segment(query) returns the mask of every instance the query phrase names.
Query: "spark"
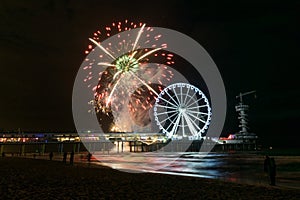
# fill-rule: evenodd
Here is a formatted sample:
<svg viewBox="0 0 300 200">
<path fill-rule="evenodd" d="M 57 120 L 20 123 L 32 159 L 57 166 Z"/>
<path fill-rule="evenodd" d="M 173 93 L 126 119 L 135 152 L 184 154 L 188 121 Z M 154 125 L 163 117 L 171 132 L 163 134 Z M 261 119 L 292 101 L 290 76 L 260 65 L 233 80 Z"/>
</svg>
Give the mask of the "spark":
<svg viewBox="0 0 300 200">
<path fill-rule="evenodd" d="M 134 74 L 135 73 L 129 72 L 136 78 L 150 90 L 157 96 L 159 95 L 155 90 L 144 81 Z"/>
<path fill-rule="evenodd" d="M 99 62 L 98 65 L 102 65 L 107 66 L 115 67 L 116 65 L 104 62 Z"/>
<path fill-rule="evenodd" d="M 137 43 L 138 43 L 140 37 L 146 24 L 143 24 L 143 25 L 138 33 L 138 34 L 136 38 L 135 42 L 133 46 L 132 51 L 134 51 Z"/>
<path fill-rule="evenodd" d="M 138 61 L 153 53 L 161 49 L 162 48 L 158 48 L 154 49 L 144 54 L 140 57 L 136 60 Z"/>
<path fill-rule="evenodd" d="M 116 60 L 116 58 L 112 55 L 101 45 L 96 41 L 94 39 L 90 38 L 88 39 L 96 45 L 108 55 L 114 60 Z"/>
</svg>

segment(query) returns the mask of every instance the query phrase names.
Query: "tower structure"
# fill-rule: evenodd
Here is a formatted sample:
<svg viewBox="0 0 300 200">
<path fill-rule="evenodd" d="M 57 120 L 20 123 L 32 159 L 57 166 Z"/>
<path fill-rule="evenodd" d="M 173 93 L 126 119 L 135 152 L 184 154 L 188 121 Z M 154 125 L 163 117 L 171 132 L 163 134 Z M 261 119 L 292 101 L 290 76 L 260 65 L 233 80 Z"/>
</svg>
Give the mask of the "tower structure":
<svg viewBox="0 0 300 200">
<path fill-rule="evenodd" d="M 258 137 L 257 136 L 255 133 L 250 133 L 249 130 L 248 121 L 249 123 L 247 111 L 249 110 L 249 106 L 243 103 L 243 97 L 247 95 L 254 94 L 255 96 L 256 91 L 249 91 L 251 92 L 241 93 L 237 96 L 235 97 L 239 99 L 239 103 L 235 106 L 236 111 L 238 114 L 239 125 L 240 129 L 238 133 L 235 136 L 236 139 L 241 141 L 244 145 L 243 144 L 243 149 L 251 150 L 252 149 L 256 150 L 256 141 Z"/>
</svg>

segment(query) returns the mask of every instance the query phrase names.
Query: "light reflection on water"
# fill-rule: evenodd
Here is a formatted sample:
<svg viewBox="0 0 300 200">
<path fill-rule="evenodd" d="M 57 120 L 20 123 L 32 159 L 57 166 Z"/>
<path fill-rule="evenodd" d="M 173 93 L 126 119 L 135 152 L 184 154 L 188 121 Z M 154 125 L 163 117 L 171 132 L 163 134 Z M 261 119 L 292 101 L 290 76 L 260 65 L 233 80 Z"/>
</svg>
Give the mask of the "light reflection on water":
<svg viewBox="0 0 300 200">
<path fill-rule="evenodd" d="M 102 162 L 97 164 L 105 165 L 118 170 L 135 173 L 141 173 L 145 172 L 169 174 L 174 175 L 189 176 L 206 178 L 219 179 L 232 182 L 267 185 L 269 180 L 267 175 L 263 171 L 264 156 L 260 155 L 245 153 L 211 153 L 207 154 L 195 153 L 163 153 L 161 154 L 141 153 L 119 154 L 109 155 L 100 154 L 97 158 Z M 285 187 L 300 189 L 300 183 L 298 177 L 300 177 L 300 171 L 294 171 L 292 167 L 290 171 L 278 171 L 277 179 L 278 185 Z M 278 167 L 291 163 L 293 167 L 295 164 L 300 165 L 300 158 L 296 156 L 292 157 L 275 157 Z"/>
<path fill-rule="evenodd" d="M 218 178 L 223 177 L 227 174 L 224 170 L 225 160 L 224 158 L 229 155 L 225 154 L 212 154 L 190 153 L 183 153 L 161 154 L 159 156 L 156 154 L 142 154 L 134 153 L 136 154 L 122 155 L 109 155 L 98 157 L 102 164 L 110 167 L 116 169 L 124 171 L 133 172 L 142 172 L 163 173 L 170 174 L 191 176 L 209 178 Z"/>
</svg>

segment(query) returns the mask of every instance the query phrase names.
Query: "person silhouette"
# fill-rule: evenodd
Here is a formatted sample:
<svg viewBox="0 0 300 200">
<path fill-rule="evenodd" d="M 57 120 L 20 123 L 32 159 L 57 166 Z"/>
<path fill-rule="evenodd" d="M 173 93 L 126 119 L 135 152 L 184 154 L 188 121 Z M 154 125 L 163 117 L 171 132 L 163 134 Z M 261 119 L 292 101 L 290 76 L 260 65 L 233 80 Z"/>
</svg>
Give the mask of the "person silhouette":
<svg viewBox="0 0 300 200">
<path fill-rule="evenodd" d="M 63 163 L 66 163 L 67 157 L 67 152 L 64 152 L 63 157 Z"/>
<path fill-rule="evenodd" d="M 53 152 L 50 152 L 49 155 L 49 159 L 52 160 L 53 158 Z"/>
<path fill-rule="evenodd" d="M 73 165 L 74 159 L 74 151 L 72 151 L 70 155 L 70 165 Z"/>
<path fill-rule="evenodd" d="M 267 154 L 264 161 L 264 171 L 268 178 L 268 182 L 270 182 L 270 158 Z"/>
<path fill-rule="evenodd" d="M 90 165 L 92 154 L 90 153 L 88 153 L 87 158 L 87 160 L 89 164 Z"/>
<path fill-rule="evenodd" d="M 269 173 L 270 179 L 270 185 L 275 186 L 276 184 L 275 185 L 276 170 L 276 166 L 275 159 L 273 158 L 271 158 L 270 161 Z"/>
<path fill-rule="evenodd" d="M 264 172 L 267 174 L 269 174 L 270 160 L 270 158 L 267 154 L 264 161 Z"/>
</svg>

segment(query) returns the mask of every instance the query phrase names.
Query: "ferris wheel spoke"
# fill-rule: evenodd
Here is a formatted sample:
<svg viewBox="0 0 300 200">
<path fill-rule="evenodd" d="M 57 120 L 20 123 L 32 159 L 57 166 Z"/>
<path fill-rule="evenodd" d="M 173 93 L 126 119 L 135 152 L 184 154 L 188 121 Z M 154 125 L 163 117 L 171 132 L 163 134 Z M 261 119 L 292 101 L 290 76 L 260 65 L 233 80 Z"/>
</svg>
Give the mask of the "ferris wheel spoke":
<svg viewBox="0 0 300 200">
<path fill-rule="evenodd" d="M 183 113 L 183 115 L 188 125 L 189 130 L 191 131 L 192 135 L 197 135 L 197 133 L 198 133 L 193 124 L 193 120 L 191 120 L 189 116 L 185 113 Z M 200 129 L 197 125 L 195 126 L 199 129 Z"/>
<path fill-rule="evenodd" d="M 197 123 L 195 123 L 195 121 L 190 118 L 192 117 L 188 116 L 187 112 L 186 114 L 188 120 L 189 119 L 192 124 L 200 131 L 201 129 Z M 197 132 L 198 132 L 198 131 L 197 130 Z"/>
<path fill-rule="evenodd" d="M 192 103 L 187 105 L 188 107 L 194 105 L 192 104 L 197 104 L 199 101 L 203 99 L 203 97 L 202 97 L 198 99 L 197 100 L 192 102 Z"/>
<path fill-rule="evenodd" d="M 193 93 L 192 97 L 191 95 L 190 98 L 186 104 L 184 105 L 189 105 L 190 102 L 193 98 L 194 100 L 194 97 L 196 93 Z"/>
<path fill-rule="evenodd" d="M 174 98 L 167 92 L 167 89 L 165 92 L 173 101 L 176 105 L 177 106 L 179 106 L 178 102 L 176 102 Z"/>
<path fill-rule="evenodd" d="M 181 102 L 180 101 L 178 97 L 174 87 L 173 86 L 173 91 L 178 103 L 179 106 Z"/>
<path fill-rule="evenodd" d="M 174 107 L 166 106 L 158 104 L 155 106 L 163 108 L 176 110 L 178 108 Z"/>
<path fill-rule="evenodd" d="M 184 115 L 181 115 L 182 129 L 182 135 L 185 136 L 186 136 L 185 133 L 185 128 Z"/>
<path fill-rule="evenodd" d="M 187 110 L 185 111 L 188 113 L 193 113 L 203 115 L 207 115 L 207 116 L 210 114 L 206 113 L 197 111 Z"/>
<path fill-rule="evenodd" d="M 208 107 L 208 105 L 200 105 L 202 106 L 189 107 L 187 107 L 187 110 L 192 110 L 198 108 Z"/>
<path fill-rule="evenodd" d="M 165 121 L 170 120 L 172 122 L 171 118 L 177 114 L 179 113 L 175 113 L 173 114 L 167 118 L 163 119 L 165 120 L 160 121 L 160 123 L 164 123 Z"/>
<path fill-rule="evenodd" d="M 171 120 L 170 118 L 170 122 L 169 126 L 164 130 L 167 130 L 168 131 L 171 126 L 174 125 L 173 120 Z M 178 116 L 178 114 L 175 119 L 174 120 L 177 120 Z"/>
<path fill-rule="evenodd" d="M 172 103 L 164 98 L 162 97 L 159 98 L 164 101 L 169 104 L 170 104 L 175 107 L 178 107 L 178 105 L 176 105 L 173 103 Z"/>
<path fill-rule="evenodd" d="M 180 114 L 176 116 L 177 118 L 173 127 L 171 131 L 171 133 L 173 136 L 176 132 L 180 121 L 181 115 L 181 113 L 178 113 Z"/>
<path fill-rule="evenodd" d="M 175 110 L 173 111 L 168 111 L 160 113 L 157 113 L 158 117 L 160 115 L 173 113 L 178 111 Z"/>
<path fill-rule="evenodd" d="M 183 101 L 183 93 L 182 88 L 184 87 L 180 87 L 180 102 L 182 105 Z"/>
<path fill-rule="evenodd" d="M 193 117 L 201 122 L 205 124 L 206 122 L 202 119 L 201 119 L 197 116 L 195 116 L 195 115 L 191 113 L 187 113 L 188 115 Z"/>
<path fill-rule="evenodd" d="M 190 87 L 188 87 L 188 89 L 186 93 L 185 98 L 183 104 L 186 105 L 187 97 L 190 95 L 188 95 L 190 91 Z"/>
</svg>

